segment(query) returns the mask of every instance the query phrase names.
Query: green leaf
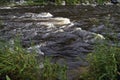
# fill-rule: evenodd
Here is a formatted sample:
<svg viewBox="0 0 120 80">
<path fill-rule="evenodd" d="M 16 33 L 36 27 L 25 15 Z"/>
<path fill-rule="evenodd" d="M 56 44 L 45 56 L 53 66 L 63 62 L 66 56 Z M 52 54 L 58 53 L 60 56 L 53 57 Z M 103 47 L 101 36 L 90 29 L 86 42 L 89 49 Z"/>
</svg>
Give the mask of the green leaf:
<svg viewBox="0 0 120 80">
<path fill-rule="evenodd" d="M 11 80 L 7 74 L 6 76 L 6 80 Z"/>
</svg>

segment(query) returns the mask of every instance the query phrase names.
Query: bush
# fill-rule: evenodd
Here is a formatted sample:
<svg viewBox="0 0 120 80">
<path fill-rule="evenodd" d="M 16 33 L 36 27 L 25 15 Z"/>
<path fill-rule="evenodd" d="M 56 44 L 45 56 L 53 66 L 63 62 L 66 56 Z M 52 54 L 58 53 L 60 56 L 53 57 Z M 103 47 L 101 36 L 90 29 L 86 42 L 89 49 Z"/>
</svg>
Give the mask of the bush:
<svg viewBox="0 0 120 80">
<path fill-rule="evenodd" d="M 95 47 L 95 48 L 94 52 L 89 54 L 88 59 L 89 64 L 90 62 L 89 68 L 89 72 L 87 74 L 87 80 L 119 80 L 116 78 L 120 77 L 119 73 L 118 75 L 120 68 L 120 48 L 119 48 L 116 46 L 111 46 L 106 43 L 104 44 L 97 44 Z"/>
</svg>

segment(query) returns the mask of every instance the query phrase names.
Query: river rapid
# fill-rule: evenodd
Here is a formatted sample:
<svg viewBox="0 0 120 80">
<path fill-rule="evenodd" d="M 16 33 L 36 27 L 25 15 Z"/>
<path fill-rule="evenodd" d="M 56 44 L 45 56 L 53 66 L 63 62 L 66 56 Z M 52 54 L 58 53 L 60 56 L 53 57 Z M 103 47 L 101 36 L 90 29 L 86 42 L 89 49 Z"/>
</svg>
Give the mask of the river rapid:
<svg viewBox="0 0 120 80">
<path fill-rule="evenodd" d="M 93 6 L 88 5 L 86 6 L 79 5 L 77 6 L 43 6 L 23 7 L 2 8 L 0 10 L 0 19 L 2 22 L 0 29 L 0 39 L 6 40 L 10 42 L 15 40 L 13 39 L 19 36 L 20 38 L 21 43 L 23 47 L 28 49 L 28 51 L 32 51 L 34 48 L 40 56 L 52 56 L 53 60 L 53 62 L 57 62 L 61 65 L 67 65 L 69 70 L 68 71 L 68 76 L 69 80 L 74 80 L 74 78 L 78 75 L 73 75 L 75 74 L 83 72 L 85 67 L 89 65 L 85 59 L 87 55 L 88 54 L 93 51 L 93 47 L 96 41 L 97 42 L 101 42 L 106 39 L 107 34 L 109 34 L 109 38 L 111 39 L 109 43 L 113 45 L 114 45 L 113 38 L 114 40 L 115 33 L 118 41 L 120 40 L 120 6 L 118 5 L 113 5 Z M 35 44 L 31 46 L 31 42 Z"/>
</svg>

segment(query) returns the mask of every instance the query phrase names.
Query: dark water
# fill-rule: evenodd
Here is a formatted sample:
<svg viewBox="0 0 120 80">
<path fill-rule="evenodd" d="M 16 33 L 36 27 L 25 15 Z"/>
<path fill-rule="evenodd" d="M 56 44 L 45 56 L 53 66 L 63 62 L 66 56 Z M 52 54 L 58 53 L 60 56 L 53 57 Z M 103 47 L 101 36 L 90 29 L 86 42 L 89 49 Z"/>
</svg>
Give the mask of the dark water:
<svg viewBox="0 0 120 80">
<path fill-rule="evenodd" d="M 79 23 L 81 23 L 81 27 L 87 29 L 89 29 L 94 23 L 93 24 L 89 19 L 92 18 L 93 20 L 93 22 L 94 22 L 94 18 L 97 19 L 99 19 L 99 23 L 103 24 L 105 20 L 105 18 L 109 16 L 111 20 L 109 21 L 119 27 L 120 21 L 120 6 L 118 5 L 104 5 L 102 6 L 98 6 L 94 7 L 90 6 L 44 6 L 28 7 L 22 7 L 11 9 L 1 9 L 0 11 L 0 15 L 8 16 L 9 15 L 20 15 L 27 12 L 39 13 L 42 12 L 49 12 L 54 15 L 55 18 L 57 16 L 62 17 L 66 17 L 71 19 L 71 21 L 81 22 Z"/>
</svg>

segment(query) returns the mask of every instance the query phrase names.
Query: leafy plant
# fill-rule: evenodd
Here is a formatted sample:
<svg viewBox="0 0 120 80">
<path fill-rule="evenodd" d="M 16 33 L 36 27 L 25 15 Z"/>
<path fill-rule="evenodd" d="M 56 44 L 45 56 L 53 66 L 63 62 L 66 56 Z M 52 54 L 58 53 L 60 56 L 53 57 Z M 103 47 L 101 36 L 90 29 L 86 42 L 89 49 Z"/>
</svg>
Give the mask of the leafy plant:
<svg viewBox="0 0 120 80">
<path fill-rule="evenodd" d="M 11 80 L 7 74 L 6 76 L 6 80 Z"/>
</svg>

